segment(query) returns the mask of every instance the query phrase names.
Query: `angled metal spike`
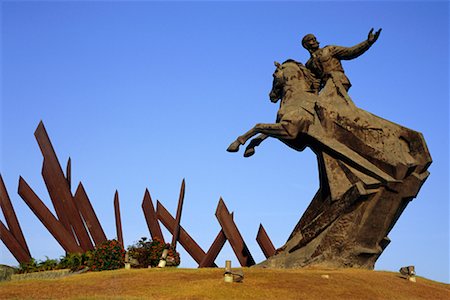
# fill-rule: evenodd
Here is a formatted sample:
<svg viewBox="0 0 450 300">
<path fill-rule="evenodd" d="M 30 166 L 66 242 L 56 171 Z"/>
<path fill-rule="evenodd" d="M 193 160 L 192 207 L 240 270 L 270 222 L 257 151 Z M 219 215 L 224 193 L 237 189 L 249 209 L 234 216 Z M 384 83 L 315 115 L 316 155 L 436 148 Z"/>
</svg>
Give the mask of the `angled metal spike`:
<svg viewBox="0 0 450 300">
<path fill-rule="evenodd" d="M 43 224 L 47 229 L 54 237 L 66 252 L 73 253 L 80 253 L 84 252 L 82 248 L 77 244 L 72 234 L 70 234 L 60 221 L 58 221 L 45 205 L 33 191 L 22 177 L 20 177 L 19 182 L 18 192 L 21 197 Z"/>
<path fill-rule="evenodd" d="M 274 246 L 264 228 L 261 223 L 260 224 L 256 239 L 262 251 L 266 258 L 268 258 L 276 254 L 276 250 Z"/>
<path fill-rule="evenodd" d="M 73 197 L 66 178 L 60 165 L 54 149 L 51 143 L 42 121 L 41 120 L 35 132 L 35 136 L 44 157 L 43 168 L 42 174 L 54 206 L 58 216 L 68 231 L 71 232 L 71 227 L 72 227 L 78 241 L 83 250 L 91 250 L 94 248 L 80 215 L 73 201 Z"/>
<path fill-rule="evenodd" d="M 31 256 L 27 253 L 21 245 L 20 243 L 1 221 L 0 222 L 0 238 L 4 243 L 11 253 L 16 259 L 19 263 L 26 263 L 30 261 L 31 260 Z"/>
<path fill-rule="evenodd" d="M 107 240 L 106 236 L 101 225 L 93 208 L 82 183 L 80 182 L 77 188 L 76 192 L 74 196 L 74 202 L 81 215 L 84 220 L 86 226 L 96 246 L 97 245 Z"/>
<path fill-rule="evenodd" d="M 179 242 L 183 247 L 199 265 L 205 256 L 205 252 L 201 248 L 189 234 L 184 230 L 182 226 L 180 226 Z M 173 234 L 176 225 L 176 221 L 162 204 L 157 200 L 157 214 L 158 218 L 171 234 Z"/>
<path fill-rule="evenodd" d="M 214 262 L 227 240 L 226 236 L 222 228 L 211 245 L 202 261 L 200 262 L 199 267 L 200 268 L 209 267 L 213 267 L 214 263 Z M 233 217 L 233 213 L 231 213 L 231 217 Z"/>
<path fill-rule="evenodd" d="M 158 220 L 151 197 L 150 193 L 149 193 L 148 189 L 146 189 L 143 200 L 142 205 L 142 210 L 143 210 L 147 225 L 152 238 L 152 240 L 158 239 L 164 243 L 165 244 L 164 238 Z"/>
<path fill-rule="evenodd" d="M 184 200 L 185 192 L 185 179 L 182 180 L 182 181 L 179 198 L 176 216 L 175 223 L 175 227 L 172 240 L 171 246 L 174 250 L 176 248 L 176 244 L 179 237 L 180 227 L 181 216 L 182 212 L 182 208 Z"/>
<path fill-rule="evenodd" d="M 66 168 L 66 178 L 69 188 L 70 192 L 71 190 L 71 158 L 69 157 Z"/>
<path fill-rule="evenodd" d="M 23 249 L 27 254 L 27 255 L 31 257 L 31 255 L 24 236 L 18 220 L 13 207 L 1 174 L 0 175 L 0 206 L 2 210 L 8 227 L 10 232 L 14 237 Z"/>
<path fill-rule="evenodd" d="M 116 228 L 118 242 L 122 245 L 123 249 L 124 247 L 123 236 L 122 229 L 121 218 L 120 214 L 119 197 L 117 189 L 114 196 L 114 208 L 115 212 Z"/>
<path fill-rule="evenodd" d="M 227 238 L 241 265 L 242 266 L 250 266 L 256 264 L 239 231 L 230 214 L 222 198 L 220 198 L 218 206 L 216 212 L 216 216 Z"/>
</svg>

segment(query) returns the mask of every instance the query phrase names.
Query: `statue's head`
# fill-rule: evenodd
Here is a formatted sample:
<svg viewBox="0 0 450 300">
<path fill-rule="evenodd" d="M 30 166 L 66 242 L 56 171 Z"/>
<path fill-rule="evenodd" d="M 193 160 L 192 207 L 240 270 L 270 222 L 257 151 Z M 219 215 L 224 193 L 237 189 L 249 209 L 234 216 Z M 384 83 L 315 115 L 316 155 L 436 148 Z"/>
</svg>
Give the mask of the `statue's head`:
<svg viewBox="0 0 450 300">
<path fill-rule="evenodd" d="M 319 43 L 316 38 L 313 34 L 308 34 L 304 36 L 302 40 L 302 46 L 309 51 L 313 50 L 313 51 L 318 49 L 319 47 Z"/>
</svg>

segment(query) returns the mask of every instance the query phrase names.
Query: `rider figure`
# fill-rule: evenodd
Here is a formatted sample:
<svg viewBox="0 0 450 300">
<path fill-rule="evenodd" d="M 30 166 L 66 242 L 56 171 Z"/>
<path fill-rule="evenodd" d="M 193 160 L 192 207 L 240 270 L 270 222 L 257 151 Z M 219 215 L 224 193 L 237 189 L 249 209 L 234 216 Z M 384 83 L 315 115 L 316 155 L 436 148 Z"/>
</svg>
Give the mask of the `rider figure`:
<svg viewBox="0 0 450 300">
<path fill-rule="evenodd" d="M 347 92 L 351 86 L 351 83 L 345 74 L 340 60 L 348 60 L 353 59 L 359 56 L 369 49 L 374 42 L 378 39 L 381 29 L 380 29 L 373 35 L 373 29 L 371 29 L 366 40 L 352 47 L 346 47 L 329 45 L 319 49 L 319 43 L 313 34 L 308 34 L 302 38 L 302 46 L 310 52 L 311 56 L 305 65 L 316 77 L 321 79 L 321 88 L 323 88 L 328 79 L 332 78 L 336 84 L 341 84 Z"/>
</svg>

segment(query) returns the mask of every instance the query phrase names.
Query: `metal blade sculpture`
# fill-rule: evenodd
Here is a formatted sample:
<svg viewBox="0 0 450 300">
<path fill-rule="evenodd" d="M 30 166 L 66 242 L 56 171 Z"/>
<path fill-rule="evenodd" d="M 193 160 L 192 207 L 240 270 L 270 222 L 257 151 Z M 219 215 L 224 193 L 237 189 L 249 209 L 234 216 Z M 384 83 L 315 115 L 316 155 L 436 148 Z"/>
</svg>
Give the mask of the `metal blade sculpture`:
<svg viewBox="0 0 450 300">
<path fill-rule="evenodd" d="M 179 237 L 180 226 L 181 216 L 183 204 L 185 193 L 185 179 L 183 179 L 182 182 L 181 186 L 180 193 L 177 210 L 175 224 L 175 229 L 174 229 L 172 241 L 171 246 L 174 249 L 176 249 L 176 244 Z"/>
<path fill-rule="evenodd" d="M 218 206 L 216 212 L 216 216 L 220 224 L 238 259 L 241 265 L 247 267 L 251 266 L 255 264 L 255 262 L 237 227 L 222 198 L 220 198 Z"/>
<path fill-rule="evenodd" d="M 21 176 L 19 180 L 18 192 L 21 197 L 66 252 L 71 253 L 81 253 L 94 248 L 91 238 L 96 245 L 106 240 L 103 230 L 81 182 L 78 187 L 74 197 L 70 192 L 71 181 L 71 159 L 68 160 L 65 177 L 43 123 L 41 121 L 36 130 L 35 135 L 44 158 L 42 174 L 57 215 L 56 218 Z M 10 230 L 3 223 L 1 239 L 19 262 L 28 262 L 31 257 L 14 211 L 0 174 L 0 203 Z"/>
<path fill-rule="evenodd" d="M 67 179 L 64 175 L 51 142 L 45 129 L 44 125 L 41 120 L 35 132 L 35 136 L 44 157 L 43 168 L 42 174 L 59 219 L 60 219 L 68 231 L 72 233 L 72 229 L 82 249 L 86 251 L 94 248 L 80 215 L 73 201 L 73 197 L 71 193 Z"/>
<path fill-rule="evenodd" d="M 15 257 L 18 262 L 22 263 L 26 263 L 30 261 L 31 257 L 29 253 L 27 253 L 20 243 L 16 238 L 0 220 L 0 237 L 1 239 L 14 257 Z"/>
<path fill-rule="evenodd" d="M 181 225 L 179 231 L 179 237 L 178 241 L 183 247 L 199 265 L 201 261 L 202 261 L 206 254 L 202 249 L 195 241 L 185 230 Z M 156 208 L 158 218 L 173 236 L 173 234 L 177 225 L 176 221 L 163 205 L 157 200 L 157 210 Z"/>
<path fill-rule="evenodd" d="M 209 267 L 213 266 L 214 262 L 227 240 L 225 233 L 222 228 L 211 245 L 202 261 L 200 262 L 199 267 L 200 268 L 205 267 Z M 231 218 L 233 218 L 233 213 L 231 213 Z"/>
<path fill-rule="evenodd" d="M 163 243 L 165 244 L 164 238 L 159 224 L 157 215 L 149 192 L 147 188 L 145 191 L 143 200 L 142 204 L 142 208 L 146 221 L 149 231 L 153 240 L 158 239 Z"/>
<path fill-rule="evenodd" d="M 264 254 L 266 258 L 268 258 L 276 254 L 276 250 L 267 233 L 262 225 L 263 224 L 260 224 L 256 239 Z"/>
<path fill-rule="evenodd" d="M 122 246 L 124 249 L 123 235 L 122 230 L 122 226 L 120 213 L 119 198 L 118 191 L 116 190 L 114 197 L 114 209 L 115 213 L 116 227 L 117 239 L 118 241 Z"/>
<path fill-rule="evenodd" d="M 85 251 L 79 246 L 74 237 L 67 229 L 50 211 L 33 191 L 22 177 L 20 177 L 19 184 L 18 193 L 51 234 L 52 234 L 65 251 L 71 253 L 81 253 Z"/>
<path fill-rule="evenodd" d="M 26 262 L 31 259 L 31 255 L 18 220 L 14 210 L 8 193 L 1 174 L 0 175 L 0 206 L 2 210 L 8 227 L 5 226 L 5 229 L 9 231 L 14 239 L 17 241 L 18 246 L 12 247 L 18 250 L 11 251 L 16 258 L 17 255 L 14 255 L 15 251 L 17 251 L 22 252 L 26 254 L 25 256 L 21 254 L 19 256 L 21 257 L 20 262 Z"/>
<path fill-rule="evenodd" d="M 90 202 L 87 194 L 82 183 L 80 182 L 75 193 L 74 198 L 74 202 L 83 219 L 95 245 L 105 242 L 107 239 L 102 227 L 92 206 Z"/>
</svg>

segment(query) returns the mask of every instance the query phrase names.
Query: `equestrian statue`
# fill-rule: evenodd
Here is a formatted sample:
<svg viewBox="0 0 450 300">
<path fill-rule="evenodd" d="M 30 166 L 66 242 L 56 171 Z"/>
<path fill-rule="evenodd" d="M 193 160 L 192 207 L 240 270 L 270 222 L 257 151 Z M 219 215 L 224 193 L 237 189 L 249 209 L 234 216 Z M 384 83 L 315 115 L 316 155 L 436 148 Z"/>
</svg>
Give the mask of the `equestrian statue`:
<svg viewBox="0 0 450 300">
<path fill-rule="evenodd" d="M 255 149 L 268 137 L 276 138 L 291 148 L 301 151 L 308 147 L 316 154 L 318 161 L 320 186 L 308 207 L 293 230 L 285 245 L 278 249 L 276 254 L 258 265 L 266 267 L 296 268 L 314 265 L 326 267 L 352 267 L 373 269 L 375 262 L 390 242 L 388 234 L 410 201 L 415 198 L 429 174 L 427 170 L 432 161 L 422 134 L 374 115 L 355 106 L 348 93 L 351 84 L 345 74 L 340 61 L 357 57 L 367 51 L 378 38 L 382 29 L 373 34 L 373 28 L 365 41 L 353 47 L 327 46 L 321 49 L 314 35 L 308 34 L 302 39 L 302 45 L 312 54 L 306 65 L 291 59 L 281 64 L 276 62 L 272 89 L 269 96 L 273 103 L 281 101 L 275 123 L 259 123 L 231 143 L 227 151 L 236 152 L 247 143 L 243 156 L 250 157 L 255 153 Z"/>
</svg>

